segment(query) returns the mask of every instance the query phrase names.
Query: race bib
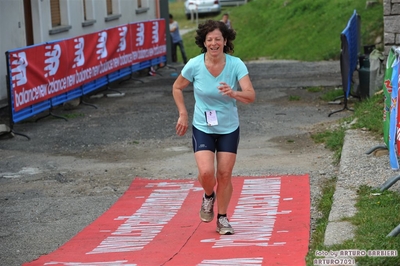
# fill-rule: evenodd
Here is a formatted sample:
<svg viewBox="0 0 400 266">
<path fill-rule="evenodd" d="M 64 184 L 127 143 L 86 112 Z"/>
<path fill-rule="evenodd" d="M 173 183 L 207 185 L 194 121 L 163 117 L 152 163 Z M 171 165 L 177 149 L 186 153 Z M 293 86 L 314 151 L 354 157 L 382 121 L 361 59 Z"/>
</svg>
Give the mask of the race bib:
<svg viewBox="0 0 400 266">
<path fill-rule="evenodd" d="M 214 126 L 218 125 L 218 121 L 216 111 L 214 110 L 210 110 L 212 111 L 207 111 L 205 112 L 207 124 L 209 126 Z"/>
</svg>

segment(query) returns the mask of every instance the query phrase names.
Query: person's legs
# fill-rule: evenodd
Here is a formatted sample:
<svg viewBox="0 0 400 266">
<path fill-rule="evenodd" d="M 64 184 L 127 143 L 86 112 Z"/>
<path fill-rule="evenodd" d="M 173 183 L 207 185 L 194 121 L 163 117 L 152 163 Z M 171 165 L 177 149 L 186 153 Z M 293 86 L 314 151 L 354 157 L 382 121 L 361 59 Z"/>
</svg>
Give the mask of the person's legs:
<svg viewBox="0 0 400 266">
<path fill-rule="evenodd" d="M 216 154 L 217 162 L 216 178 L 217 180 L 217 188 L 216 192 L 218 200 L 218 209 L 217 228 L 217 232 L 223 235 L 226 234 L 233 234 L 234 230 L 229 223 L 227 214 L 228 208 L 232 194 L 233 190 L 232 180 L 232 173 L 236 160 L 236 155 L 240 137 L 240 131 L 238 127 L 235 131 L 229 134 L 225 134 L 220 136 L 216 144 L 217 148 L 217 156 Z"/>
<path fill-rule="evenodd" d="M 233 190 L 232 181 L 231 183 L 232 172 L 236 159 L 236 154 L 229 152 L 217 152 L 217 188 L 216 193 L 218 200 L 217 204 L 218 208 L 217 226 L 216 229 L 217 232 L 222 235 L 229 234 L 234 234 L 234 230 L 230 224 L 228 219 L 227 212 L 230 200 L 232 195 Z"/>
<path fill-rule="evenodd" d="M 203 188 L 206 195 L 210 196 L 213 194 L 216 183 L 215 175 L 214 158 L 215 154 L 211 151 L 203 150 L 204 151 L 199 151 L 195 153 L 195 157 L 198 168 L 198 179 L 200 183 Z"/>
<path fill-rule="evenodd" d="M 214 204 L 216 197 L 214 190 L 216 183 L 215 177 L 214 158 L 215 155 L 214 152 L 205 150 L 195 152 L 195 157 L 198 168 L 198 179 L 200 183 L 204 190 L 204 193 L 201 206 L 199 216 L 200 214 L 200 219 L 204 222 L 211 222 L 214 217 Z"/>
<path fill-rule="evenodd" d="M 227 216 L 227 211 L 233 190 L 231 179 L 233 168 L 235 164 L 237 151 L 239 140 L 239 128 L 230 134 L 207 134 L 198 130 L 193 125 L 192 132 L 193 149 L 195 153 L 195 157 L 198 168 L 198 179 L 203 188 L 205 193 L 200 211 L 200 217 L 203 222 L 212 222 L 214 215 L 213 207 L 216 196 L 218 199 L 218 210 L 217 231 L 221 234 L 233 234 L 234 231 L 230 225 Z M 217 170 L 215 170 L 215 156 L 217 159 Z M 217 184 L 216 195 L 214 195 L 214 188 Z M 217 154 L 213 153 L 216 149 Z"/>
<path fill-rule="evenodd" d="M 180 41 L 178 44 L 180 49 L 184 65 L 185 64 L 187 63 L 187 58 L 183 43 L 183 41 Z"/>
<path fill-rule="evenodd" d="M 217 181 L 217 188 L 216 192 L 218 200 L 217 204 L 218 208 L 218 214 L 226 215 L 229 203 L 233 192 L 233 188 L 231 180 L 233 168 L 236 160 L 236 154 L 228 152 L 217 152 L 217 171 L 216 175 Z"/>
<path fill-rule="evenodd" d="M 204 193 L 202 203 L 200 210 L 200 219 L 204 222 L 211 222 L 214 217 L 214 204 L 216 197 L 214 192 L 214 188 L 216 184 L 214 160 L 215 156 L 215 139 L 213 135 L 207 134 L 197 129 L 193 126 L 192 129 L 192 139 L 193 149 L 195 156 L 196 161 L 198 168 L 198 179 L 200 183 L 204 190 Z"/>
</svg>

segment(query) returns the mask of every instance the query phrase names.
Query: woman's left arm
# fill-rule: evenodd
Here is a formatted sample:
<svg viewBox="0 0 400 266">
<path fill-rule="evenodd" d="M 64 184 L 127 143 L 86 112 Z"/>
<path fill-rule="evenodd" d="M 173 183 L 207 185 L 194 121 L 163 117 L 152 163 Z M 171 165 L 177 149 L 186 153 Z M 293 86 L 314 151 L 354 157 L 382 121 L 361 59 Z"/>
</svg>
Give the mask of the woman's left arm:
<svg viewBox="0 0 400 266">
<path fill-rule="evenodd" d="M 250 103 L 254 102 L 255 98 L 255 91 L 253 87 L 252 83 L 248 74 L 243 77 L 243 78 L 239 80 L 241 91 L 234 91 L 227 83 L 223 82 L 220 83 L 222 84 L 218 87 L 221 93 L 237 100 L 244 103 Z"/>
</svg>

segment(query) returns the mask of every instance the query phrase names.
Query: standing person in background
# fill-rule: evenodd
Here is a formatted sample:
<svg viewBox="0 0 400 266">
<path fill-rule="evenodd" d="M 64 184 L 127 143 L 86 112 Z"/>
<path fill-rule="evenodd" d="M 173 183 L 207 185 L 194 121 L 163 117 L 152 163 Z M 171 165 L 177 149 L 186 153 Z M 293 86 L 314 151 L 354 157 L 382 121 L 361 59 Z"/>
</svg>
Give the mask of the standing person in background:
<svg viewBox="0 0 400 266">
<path fill-rule="evenodd" d="M 179 30 L 179 26 L 177 21 L 174 21 L 172 14 L 169 14 L 169 28 L 171 36 L 172 46 L 172 62 L 177 62 L 177 46 L 179 46 L 184 64 L 188 63 L 187 62 L 187 59 L 182 39 Z"/>
<path fill-rule="evenodd" d="M 229 14 L 228 13 L 224 13 L 222 18 L 221 21 L 225 23 L 225 24 L 228 28 L 229 29 L 233 29 L 232 24 L 229 18 Z"/>
<path fill-rule="evenodd" d="M 194 112 L 192 124 L 192 141 L 195 158 L 198 169 L 198 179 L 204 190 L 200 212 L 200 219 L 204 222 L 211 222 L 214 217 L 213 205 L 216 199 L 218 208 L 217 225 L 217 233 L 222 234 L 233 234 L 234 230 L 230 224 L 227 215 L 228 206 L 233 192 L 233 186 L 231 181 L 233 168 L 235 164 L 239 140 L 239 119 L 236 101 L 249 104 L 255 100 L 255 92 L 246 66 L 240 58 L 232 56 L 234 46 L 232 42 L 237 35 L 232 29 L 228 29 L 222 21 L 207 20 L 204 24 L 200 24 L 196 32 L 195 42 L 201 49 L 201 54 L 189 60 L 182 70 L 173 85 L 172 92 L 179 114 L 176 129 L 177 135 L 183 136 L 188 128 L 188 114 L 184 101 L 183 90 L 192 82 L 195 100 Z"/>
</svg>

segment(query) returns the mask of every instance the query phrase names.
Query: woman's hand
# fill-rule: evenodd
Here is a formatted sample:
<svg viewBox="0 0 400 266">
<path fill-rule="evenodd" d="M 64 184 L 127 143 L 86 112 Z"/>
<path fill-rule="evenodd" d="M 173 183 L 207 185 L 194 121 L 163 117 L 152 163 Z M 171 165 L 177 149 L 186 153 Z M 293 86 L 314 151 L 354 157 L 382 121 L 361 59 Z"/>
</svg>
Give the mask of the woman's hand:
<svg viewBox="0 0 400 266">
<path fill-rule="evenodd" d="M 176 126 L 176 133 L 177 135 L 182 136 L 186 133 L 188 126 L 188 116 L 184 101 L 183 93 L 182 90 L 188 86 L 190 82 L 187 79 L 183 78 L 181 74 L 180 73 L 178 77 L 176 80 L 173 85 L 172 91 L 173 97 L 178 109 L 179 115 L 179 117 Z"/>
<path fill-rule="evenodd" d="M 255 92 L 253 86 L 249 77 L 249 75 L 245 75 L 240 81 L 239 79 L 239 83 L 241 90 L 239 91 L 234 91 L 227 83 L 223 82 L 219 83 L 221 84 L 218 88 L 223 95 L 227 95 L 232 98 L 236 99 L 236 100 L 246 104 L 250 103 L 255 101 Z"/>
<path fill-rule="evenodd" d="M 224 82 L 220 82 L 221 85 L 217 87 L 222 95 L 224 95 L 228 96 L 232 98 L 235 98 L 236 93 L 237 92 L 233 90 L 228 84 Z"/>
<path fill-rule="evenodd" d="M 176 134 L 180 136 L 186 135 L 185 134 L 188 128 L 188 116 L 186 115 L 180 115 L 177 122 L 176 127 Z"/>
</svg>

